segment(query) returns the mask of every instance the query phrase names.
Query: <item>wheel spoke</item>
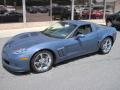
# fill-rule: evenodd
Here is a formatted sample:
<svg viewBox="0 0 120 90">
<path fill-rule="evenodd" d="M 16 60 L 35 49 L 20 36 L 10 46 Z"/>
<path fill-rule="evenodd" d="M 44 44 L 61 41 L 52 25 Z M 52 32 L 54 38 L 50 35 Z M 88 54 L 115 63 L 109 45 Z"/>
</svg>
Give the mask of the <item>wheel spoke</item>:
<svg viewBox="0 0 120 90">
<path fill-rule="evenodd" d="M 106 43 L 103 45 L 103 49 L 105 49 L 107 47 Z"/>
<path fill-rule="evenodd" d="M 45 59 L 45 63 L 46 61 L 48 64 L 49 60 L 49 57 L 46 57 Z"/>
<path fill-rule="evenodd" d="M 43 54 L 38 55 L 42 58 L 43 58 Z"/>
<path fill-rule="evenodd" d="M 38 67 L 40 66 L 40 62 L 35 62 L 34 65 Z"/>
</svg>

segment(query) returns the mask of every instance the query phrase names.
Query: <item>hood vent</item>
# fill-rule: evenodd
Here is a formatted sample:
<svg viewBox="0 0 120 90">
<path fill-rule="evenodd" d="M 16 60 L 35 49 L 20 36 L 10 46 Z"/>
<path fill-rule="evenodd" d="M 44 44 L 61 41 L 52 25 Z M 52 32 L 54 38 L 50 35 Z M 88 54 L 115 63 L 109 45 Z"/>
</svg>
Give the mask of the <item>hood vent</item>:
<svg viewBox="0 0 120 90">
<path fill-rule="evenodd" d="M 31 32 L 31 33 L 24 34 L 19 37 L 21 39 L 28 38 L 29 37 L 38 36 L 39 33 L 35 32 Z"/>
<path fill-rule="evenodd" d="M 26 34 L 21 36 L 18 38 L 23 39 L 29 37 L 29 34 Z"/>
</svg>

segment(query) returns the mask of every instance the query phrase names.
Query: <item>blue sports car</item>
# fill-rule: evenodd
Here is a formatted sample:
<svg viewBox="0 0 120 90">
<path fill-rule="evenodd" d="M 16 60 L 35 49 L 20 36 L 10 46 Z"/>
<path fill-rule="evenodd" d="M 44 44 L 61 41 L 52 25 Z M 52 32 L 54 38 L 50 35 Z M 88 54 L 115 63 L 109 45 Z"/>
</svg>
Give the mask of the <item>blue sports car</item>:
<svg viewBox="0 0 120 90">
<path fill-rule="evenodd" d="M 76 57 L 90 53 L 96 52 L 99 51 L 103 54 L 105 54 L 109 53 L 113 45 L 116 38 L 116 29 L 112 27 L 103 26 L 88 22 L 83 21 L 69 20 L 71 21 L 56 22 L 58 23 L 54 24 L 43 31 L 39 32 L 29 32 L 20 34 L 15 36 L 6 43 L 3 48 L 2 53 L 2 63 L 5 68 L 14 72 L 24 72 L 32 70 L 33 71 L 37 73 L 39 73 L 47 71 L 51 69 L 53 65 L 54 64 L 70 59 Z"/>
</svg>

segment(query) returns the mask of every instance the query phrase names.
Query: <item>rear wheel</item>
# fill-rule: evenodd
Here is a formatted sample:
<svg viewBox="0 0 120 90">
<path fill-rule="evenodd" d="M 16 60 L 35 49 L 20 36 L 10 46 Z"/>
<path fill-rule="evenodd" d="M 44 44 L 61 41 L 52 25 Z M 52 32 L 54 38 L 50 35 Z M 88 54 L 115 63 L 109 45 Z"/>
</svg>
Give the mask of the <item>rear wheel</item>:
<svg viewBox="0 0 120 90">
<path fill-rule="evenodd" d="M 53 56 L 51 52 L 46 50 L 42 50 L 44 51 L 40 51 L 36 53 L 33 57 L 31 61 L 31 69 L 34 71 L 32 72 L 40 73 L 45 72 L 51 69 L 52 68 L 53 60 Z"/>
<path fill-rule="evenodd" d="M 106 54 L 109 53 L 112 47 L 113 43 L 111 38 L 109 37 L 105 38 L 102 42 L 100 47 L 100 51 L 102 54 Z"/>
</svg>

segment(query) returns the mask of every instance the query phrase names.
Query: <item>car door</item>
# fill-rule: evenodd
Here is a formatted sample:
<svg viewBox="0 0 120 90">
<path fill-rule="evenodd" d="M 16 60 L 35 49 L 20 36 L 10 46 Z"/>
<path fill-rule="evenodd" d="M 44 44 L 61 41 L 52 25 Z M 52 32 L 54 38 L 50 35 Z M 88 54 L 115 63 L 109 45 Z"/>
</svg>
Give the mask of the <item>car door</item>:
<svg viewBox="0 0 120 90">
<path fill-rule="evenodd" d="M 64 47 L 64 51 L 66 55 L 64 55 L 68 57 L 66 58 L 70 58 L 78 56 L 78 54 L 81 48 L 80 49 L 81 46 L 79 41 L 74 38 L 70 38 L 66 39 Z"/>
<path fill-rule="evenodd" d="M 81 27 L 79 28 L 84 27 L 82 33 L 81 31 L 82 37 L 81 34 L 78 40 L 79 41 L 81 45 L 80 48 L 82 48 L 82 51 L 79 52 L 85 54 L 95 52 L 97 49 L 98 51 L 98 35 L 96 30 L 94 30 L 94 26 L 91 24 L 86 24 L 88 25 L 79 26 Z"/>
<path fill-rule="evenodd" d="M 86 54 L 91 52 L 95 52 L 98 48 L 98 39 L 97 39 L 98 37 L 97 32 L 93 31 L 91 25 L 89 24 L 85 25 L 83 25 L 78 28 L 73 34 L 72 38 L 70 38 L 66 40 L 66 44 L 64 48 L 66 53 L 66 56 L 69 57 L 69 58 L 78 56 Z"/>
</svg>

